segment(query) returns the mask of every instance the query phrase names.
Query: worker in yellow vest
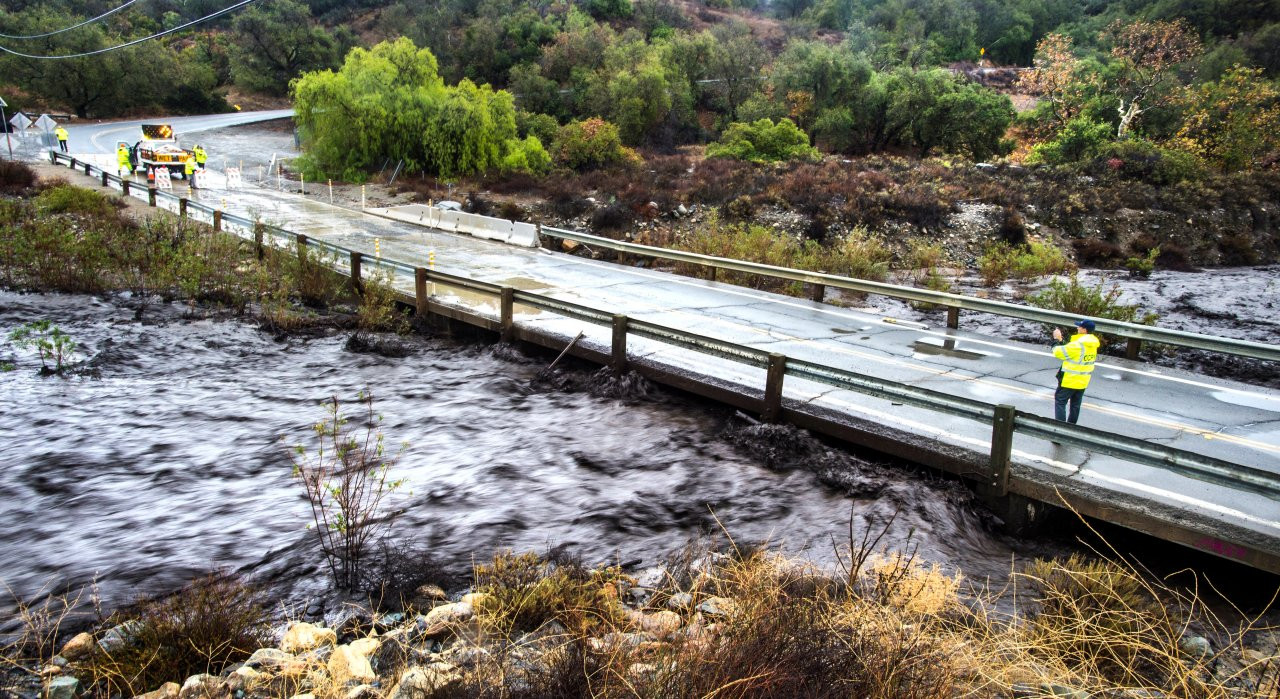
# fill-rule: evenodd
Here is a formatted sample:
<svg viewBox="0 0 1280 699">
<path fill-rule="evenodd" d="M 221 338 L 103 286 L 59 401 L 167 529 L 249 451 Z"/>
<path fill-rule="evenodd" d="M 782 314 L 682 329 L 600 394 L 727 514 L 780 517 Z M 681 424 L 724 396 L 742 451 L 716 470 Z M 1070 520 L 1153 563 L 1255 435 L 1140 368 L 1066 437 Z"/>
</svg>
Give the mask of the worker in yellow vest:
<svg viewBox="0 0 1280 699">
<path fill-rule="evenodd" d="M 194 148 L 192 152 L 194 154 L 196 162 L 198 168 L 202 170 L 205 168 L 205 164 L 207 160 L 207 155 L 202 146 L 197 144 Z"/>
<path fill-rule="evenodd" d="M 118 145 L 117 154 L 118 168 L 120 176 L 124 177 L 130 175 L 133 171 L 132 154 L 130 149 L 127 144 L 122 142 Z"/>
<path fill-rule="evenodd" d="M 55 130 L 55 135 L 59 143 L 60 148 L 62 152 L 68 152 L 68 142 L 69 136 L 67 131 L 60 125 Z"/>
<path fill-rule="evenodd" d="M 196 168 L 196 162 L 194 156 L 188 155 L 185 159 L 183 165 L 183 178 L 188 180 L 191 188 L 196 188 L 195 174 Z"/>
<path fill-rule="evenodd" d="M 1083 319 L 1076 323 L 1076 333 L 1064 344 L 1062 332 L 1058 327 L 1053 329 L 1053 338 L 1057 344 L 1053 349 L 1054 356 L 1063 362 L 1058 373 L 1058 386 L 1055 392 L 1055 418 L 1060 421 L 1067 421 L 1074 424 L 1078 420 L 1084 393 L 1089 383 L 1096 362 L 1100 341 L 1093 333 L 1096 324 L 1091 320 Z M 1067 409 L 1069 403 L 1070 407 L 1069 415 Z"/>
</svg>

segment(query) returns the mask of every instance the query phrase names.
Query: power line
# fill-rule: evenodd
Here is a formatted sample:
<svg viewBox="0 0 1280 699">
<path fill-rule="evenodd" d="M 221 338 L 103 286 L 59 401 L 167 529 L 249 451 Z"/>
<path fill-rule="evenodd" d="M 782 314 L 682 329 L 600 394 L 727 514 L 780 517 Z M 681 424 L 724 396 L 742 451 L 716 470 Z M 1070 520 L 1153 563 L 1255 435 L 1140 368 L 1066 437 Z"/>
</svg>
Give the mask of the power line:
<svg viewBox="0 0 1280 699">
<path fill-rule="evenodd" d="M 93 51 L 63 55 L 35 55 L 19 52 L 0 45 L 0 52 L 24 58 L 58 60 L 84 57 L 96 55 L 128 47 L 173 33 L 194 25 L 217 17 L 254 2 L 256 0 L 243 0 L 231 6 L 173 28 L 122 44 Z"/>
<path fill-rule="evenodd" d="M 17 39 L 24 40 L 42 38 L 55 35 L 78 28 L 105 18 L 128 7 L 139 0 L 130 0 L 121 5 L 98 16 L 68 27 L 51 32 L 33 35 L 9 35 L 0 33 L 0 38 Z"/>
</svg>

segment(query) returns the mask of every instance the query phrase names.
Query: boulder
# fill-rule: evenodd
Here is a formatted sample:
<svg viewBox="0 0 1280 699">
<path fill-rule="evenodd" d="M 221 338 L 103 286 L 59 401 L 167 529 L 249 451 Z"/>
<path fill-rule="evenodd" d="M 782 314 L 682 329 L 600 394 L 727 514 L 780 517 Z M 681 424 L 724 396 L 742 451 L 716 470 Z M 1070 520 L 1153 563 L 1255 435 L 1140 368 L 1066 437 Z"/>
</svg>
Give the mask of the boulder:
<svg viewBox="0 0 1280 699">
<path fill-rule="evenodd" d="M 273 648 L 261 648 L 254 652 L 244 664 L 245 666 L 255 670 L 274 670 L 298 663 L 298 659 L 292 654 Z"/>
<path fill-rule="evenodd" d="M 447 595 L 443 589 L 437 585 L 431 584 L 424 584 L 416 589 L 415 594 L 416 598 L 432 601 L 443 601 L 447 600 Z"/>
<path fill-rule="evenodd" d="M 180 689 L 178 696 L 182 699 L 221 699 L 231 694 L 223 685 L 222 681 L 219 677 L 207 674 L 197 674 L 187 678 Z"/>
<path fill-rule="evenodd" d="M 357 639 L 348 644 L 354 651 L 367 658 L 376 652 L 381 642 L 380 638 L 371 636 Z"/>
<path fill-rule="evenodd" d="M 470 604 L 474 607 L 478 607 L 482 606 L 493 599 L 492 595 L 484 592 L 471 592 L 462 596 L 460 601 L 466 603 Z"/>
<path fill-rule="evenodd" d="M 259 672 L 245 665 L 243 665 L 227 676 L 226 681 L 227 686 L 233 693 L 239 691 L 245 691 L 253 687 L 257 684 L 263 681 L 264 673 Z"/>
<path fill-rule="evenodd" d="M 142 621 L 136 620 L 129 620 L 108 630 L 98 642 L 99 647 L 103 652 L 111 653 L 129 644 L 143 627 Z"/>
<path fill-rule="evenodd" d="M 155 690 L 141 695 L 137 695 L 134 699 L 176 699 L 179 697 L 181 686 L 174 682 L 167 682 Z"/>
<path fill-rule="evenodd" d="M 1179 648 L 1184 655 L 1196 660 L 1206 659 L 1212 656 L 1213 653 L 1212 646 L 1209 640 L 1201 636 L 1185 636 L 1179 640 Z"/>
<path fill-rule="evenodd" d="M 425 616 L 425 627 L 430 628 L 439 623 L 456 623 L 463 622 L 471 618 L 474 613 L 473 606 L 469 601 L 455 603 L 438 606 L 429 611 Z"/>
<path fill-rule="evenodd" d="M 458 677 L 452 667 L 442 663 L 436 663 L 429 666 L 416 666 L 408 668 L 402 675 L 398 683 L 388 694 L 389 699 L 424 699 L 433 695 L 439 690 L 457 681 Z"/>
<path fill-rule="evenodd" d="M 740 610 L 738 603 L 731 599 L 723 597 L 712 597 L 705 600 L 697 606 L 697 610 L 709 616 L 718 617 L 732 617 L 738 614 Z"/>
<path fill-rule="evenodd" d="M 387 674 L 407 666 L 412 655 L 411 648 L 406 641 L 406 632 L 402 630 L 395 630 L 382 637 L 376 651 L 368 656 L 373 669 L 380 674 Z"/>
<path fill-rule="evenodd" d="M 376 699 L 379 695 L 376 689 L 372 686 L 368 684 L 360 684 L 350 689 L 343 699 Z"/>
<path fill-rule="evenodd" d="M 81 632 L 72 637 L 62 648 L 60 655 L 70 660 L 78 660 L 86 657 L 90 655 L 94 647 L 94 639 L 89 633 Z"/>
<path fill-rule="evenodd" d="M 668 609 L 677 610 L 686 610 L 693 606 L 694 599 L 691 594 L 684 592 L 680 592 L 671 595 L 667 602 Z"/>
<path fill-rule="evenodd" d="M 360 683 L 374 682 L 377 678 L 368 659 L 349 645 L 337 646 L 330 658 L 327 667 L 329 675 L 333 682 L 339 686 L 343 686 L 353 681 Z"/>
<path fill-rule="evenodd" d="M 64 675 L 56 677 L 48 683 L 46 695 L 47 699 L 74 699 L 79 690 L 79 681 L 74 677 Z"/>
<path fill-rule="evenodd" d="M 682 622 L 680 615 L 671 611 L 664 610 L 642 615 L 638 622 L 639 628 L 660 638 L 666 637 L 680 629 Z"/>
<path fill-rule="evenodd" d="M 337 645 L 337 633 L 332 629 L 305 622 L 298 622 L 291 625 L 284 634 L 280 644 L 280 649 L 287 653 L 295 654 L 315 649 L 323 645 Z"/>
</svg>

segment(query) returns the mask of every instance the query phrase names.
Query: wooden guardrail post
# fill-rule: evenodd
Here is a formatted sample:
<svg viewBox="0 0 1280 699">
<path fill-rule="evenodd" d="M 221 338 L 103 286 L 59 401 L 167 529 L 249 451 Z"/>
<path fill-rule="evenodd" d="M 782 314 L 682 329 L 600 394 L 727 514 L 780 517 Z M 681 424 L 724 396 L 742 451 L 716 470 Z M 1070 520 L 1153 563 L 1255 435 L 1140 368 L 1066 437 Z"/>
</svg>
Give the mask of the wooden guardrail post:
<svg viewBox="0 0 1280 699">
<path fill-rule="evenodd" d="M 1125 357 L 1130 360 L 1138 360 L 1142 342 L 1142 339 L 1131 337 L 1127 339 Z"/>
<path fill-rule="evenodd" d="M 715 282 L 717 274 L 717 268 L 712 265 L 709 269 L 709 281 Z"/>
<path fill-rule="evenodd" d="M 992 426 L 992 432 L 989 475 L 985 484 L 987 493 L 996 496 L 1007 495 L 1016 410 L 1013 405 L 996 405 Z"/>
<path fill-rule="evenodd" d="M 350 254 L 350 274 L 352 290 L 358 293 L 362 292 L 361 272 L 362 264 L 362 253 L 353 250 Z"/>
<path fill-rule="evenodd" d="M 189 200 L 184 197 L 179 198 L 179 217 L 185 219 L 188 215 L 188 206 Z"/>
<path fill-rule="evenodd" d="M 215 210 L 213 213 L 213 228 L 215 232 L 220 232 L 222 229 L 222 220 L 223 212 L 220 210 Z"/>
<path fill-rule="evenodd" d="M 148 205 L 154 208 L 157 204 L 157 189 L 154 187 L 148 187 Z"/>
<path fill-rule="evenodd" d="M 416 315 L 420 318 L 425 318 L 428 312 L 428 301 L 427 292 L 428 270 L 421 267 L 415 267 L 415 287 Z"/>
<path fill-rule="evenodd" d="M 307 245 L 308 237 L 303 234 L 296 234 L 297 249 L 297 253 L 300 264 L 305 265 L 307 261 Z"/>
<path fill-rule="evenodd" d="M 514 304 L 514 288 L 510 287 L 502 287 L 500 291 L 500 317 L 501 337 L 502 341 L 507 342 L 512 339 L 514 326 L 513 314 Z"/>
<path fill-rule="evenodd" d="M 770 353 L 768 360 L 768 367 L 762 413 L 762 419 L 768 422 L 775 422 L 781 417 L 782 397 L 784 379 L 787 359 L 785 355 L 777 353 Z"/>
<path fill-rule="evenodd" d="M 109 185 L 108 178 L 108 173 L 104 170 L 101 174 L 101 186 L 105 188 Z"/>
<path fill-rule="evenodd" d="M 810 283 L 810 300 L 817 302 L 822 302 L 825 297 L 825 285 L 816 283 Z M 825 269 L 820 272 L 825 273 Z"/>
<path fill-rule="evenodd" d="M 958 307 L 953 306 L 948 307 L 947 322 L 947 327 L 951 329 L 958 329 L 959 325 L 959 318 L 960 308 Z"/>
<path fill-rule="evenodd" d="M 616 374 L 623 374 L 627 369 L 628 362 L 627 349 L 627 341 L 628 319 L 627 315 L 614 315 L 612 319 L 612 359 L 613 369 Z"/>
<path fill-rule="evenodd" d="M 131 188 L 131 181 L 122 179 L 122 195 L 127 198 L 130 194 Z"/>
<path fill-rule="evenodd" d="M 89 163 L 84 163 L 84 174 L 87 176 L 91 176 L 91 164 Z"/>
<path fill-rule="evenodd" d="M 264 225 L 260 222 L 256 222 L 254 225 L 254 240 L 256 256 L 258 260 L 263 260 L 265 256 L 264 239 Z"/>
<path fill-rule="evenodd" d="M 78 163 L 77 159 L 73 158 L 70 158 L 70 163 L 69 167 L 74 170 L 78 167 Z M 54 162 L 55 162 L 56 165 L 56 159 Z"/>
<path fill-rule="evenodd" d="M 425 268 L 413 268 L 413 301 L 416 301 L 415 311 L 418 317 L 426 317 L 426 313 L 429 309 L 428 304 L 428 298 L 426 298 L 426 276 L 428 273 Z"/>
</svg>

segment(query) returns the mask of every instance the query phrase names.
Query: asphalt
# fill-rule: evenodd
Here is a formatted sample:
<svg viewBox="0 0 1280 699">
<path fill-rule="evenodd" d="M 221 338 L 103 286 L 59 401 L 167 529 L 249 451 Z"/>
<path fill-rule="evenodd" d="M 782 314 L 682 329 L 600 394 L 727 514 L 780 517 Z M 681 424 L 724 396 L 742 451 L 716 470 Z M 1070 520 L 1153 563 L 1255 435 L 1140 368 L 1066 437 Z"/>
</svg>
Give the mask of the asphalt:
<svg viewBox="0 0 1280 699">
<path fill-rule="evenodd" d="M 393 219 L 396 211 L 358 212 L 268 187 L 246 186 L 230 191 L 216 172 L 191 197 L 237 214 L 366 253 L 438 270 L 491 283 L 506 285 L 772 352 L 1045 415 L 1052 415 L 1052 384 L 1057 365 L 1048 348 L 887 317 L 871 309 L 844 308 L 637 267 L 622 266 L 540 249 L 526 249 L 460 236 Z M 1280 391 L 1108 357 L 1099 363 L 1084 402 L 1081 424 L 1280 473 Z M 1129 512 L 1112 520 L 1128 524 L 1134 513 L 1203 534 L 1204 541 L 1182 541 L 1232 557 L 1230 546 L 1246 546 L 1280 559 L 1280 503 L 1276 499 L 1034 438 L 1016 436 L 1013 454 L 1017 476 L 1036 486 L 1069 488 Z M 925 446 L 987 452 L 991 426 L 797 379 L 787 379 L 784 397 L 789 403 L 836 414 Z M 632 357 L 757 393 L 764 384 L 764 371 L 654 342 L 631 340 Z M 582 330 L 583 342 L 608 350 L 610 330 L 518 306 L 516 324 L 571 338 Z M 441 287 L 432 289 L 434 300 L 492 317 L 498 316 L 497 300 Z M 72 134 L 73 155 L 79 142 L 87 146 L 81 159 L 110 158 L 114 129 L 135 128 L 137 123 Z M 179 131 L 220 127 L 217 116 L 186 125 L 172 119 Z M 412 294 L 413 279 L 398 278 L 395 285 Z"/>
</svg>

